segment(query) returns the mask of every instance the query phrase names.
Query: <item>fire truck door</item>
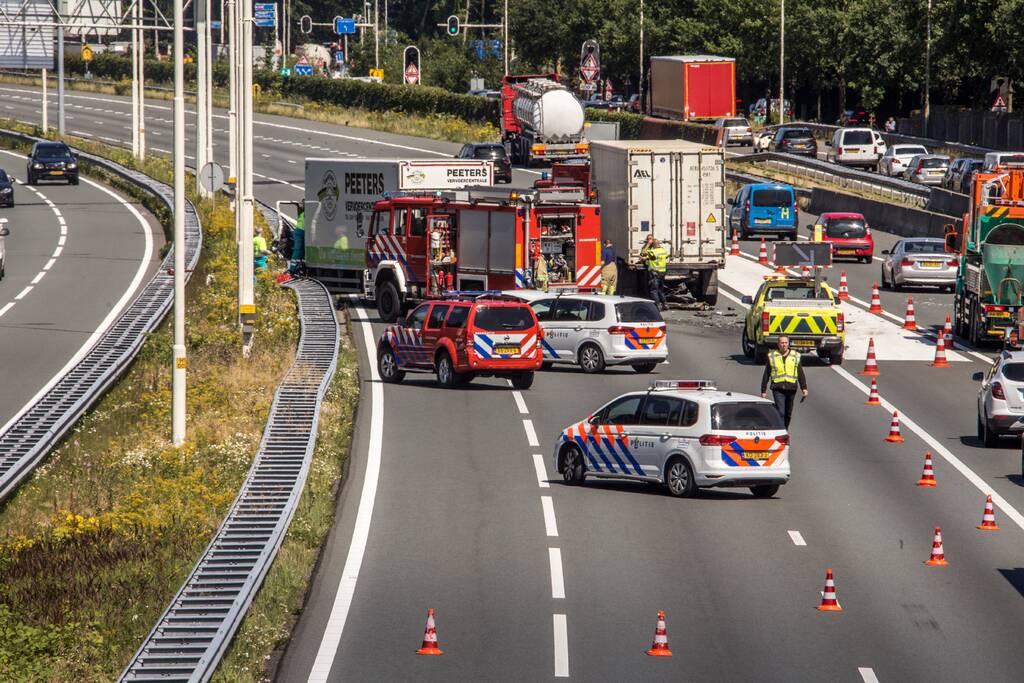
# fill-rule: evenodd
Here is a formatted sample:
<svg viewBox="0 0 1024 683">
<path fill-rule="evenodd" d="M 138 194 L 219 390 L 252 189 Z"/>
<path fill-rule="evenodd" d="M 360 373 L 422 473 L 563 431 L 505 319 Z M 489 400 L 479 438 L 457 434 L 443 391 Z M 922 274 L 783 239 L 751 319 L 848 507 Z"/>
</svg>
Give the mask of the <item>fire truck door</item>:
<svg viewBox="0 0 1024 683">
<path fill-rule="evenodd" d="M 418 207 L 411 207 L 407 210 L 408 220 L 406 227 L 406 252 L 410 271 L 416 281 L 423 281 L 427 275 L 427 250 L 428 246 L 426 208 Z"/>
</svg>

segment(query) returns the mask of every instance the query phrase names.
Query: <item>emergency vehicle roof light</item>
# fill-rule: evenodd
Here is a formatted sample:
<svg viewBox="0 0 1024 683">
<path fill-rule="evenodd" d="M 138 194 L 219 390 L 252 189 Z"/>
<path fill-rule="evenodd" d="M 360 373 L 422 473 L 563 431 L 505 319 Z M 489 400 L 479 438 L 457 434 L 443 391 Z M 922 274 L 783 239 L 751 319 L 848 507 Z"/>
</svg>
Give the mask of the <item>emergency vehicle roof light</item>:
<svg viewBox="0 0 1024 683">
<path fill-rule="evenodd" d="M 717 390 L 717 383 L 713 380 L 652 380 L 649 386 L 649 391 L 664 390 Z"/>
</svg>

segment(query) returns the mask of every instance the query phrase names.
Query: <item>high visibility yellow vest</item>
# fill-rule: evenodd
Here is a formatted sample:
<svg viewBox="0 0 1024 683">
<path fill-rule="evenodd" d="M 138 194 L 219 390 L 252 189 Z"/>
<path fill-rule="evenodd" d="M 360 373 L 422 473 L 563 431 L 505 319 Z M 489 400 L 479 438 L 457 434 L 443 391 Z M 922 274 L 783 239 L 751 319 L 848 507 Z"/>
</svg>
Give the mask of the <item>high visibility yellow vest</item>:
<svg viewBox="0 0 1024 683">
<path fill-rule="evenodd" d="M 798 373 L 800 362 L 800 354 L 791 350 L 785 357 L 779 352 L 774 350 L 769 353 L 769 362 L 771 370 L 771 380 L 772 384 L 782 384 L 786 383 L 793 384 L 798 384 Z"/>
<path fill-rule="evenodd" d="M 257 257 L 263 252 L 268 250 L 268 245 L 266 239 L 260 235 L 256 235 L 253 241 L 254 251 Z"/>
<path fill-rule="evenodd" d="M 659 246 L 648 250 L 647 254 L 647 267 L 654 272 L 664 273 L 667 269 L 668 251 L 663 247 Z"/>
</svg>

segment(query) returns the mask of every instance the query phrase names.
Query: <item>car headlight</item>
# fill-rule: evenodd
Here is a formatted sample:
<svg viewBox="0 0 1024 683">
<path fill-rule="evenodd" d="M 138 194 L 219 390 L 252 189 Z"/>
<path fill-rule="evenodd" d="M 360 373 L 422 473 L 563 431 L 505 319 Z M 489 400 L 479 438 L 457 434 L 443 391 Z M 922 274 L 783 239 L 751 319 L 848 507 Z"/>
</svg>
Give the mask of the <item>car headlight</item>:
<svg viewBox="0 0 1024 683">
<path fill-rule="evenodd" d="M 7 194 L 11 193 L 12 192 L 12 188 L 8 187 L 7 187 L 0 189 L 0 193 Z"/>
<path fill-rule="evenodd" d="M 36 162 L 37 163 L 33 163 L 33 168 L 36 169 L 42 169 L 43 167 L 44 166 L 40 163 Z"/>
<path fill-rule="evenodd" d="M 75 163 L 70 163 L 66 164 L 66 166 L 67 169 L 75 169 L 77 168 L 77 164 Z"/>
</svg>

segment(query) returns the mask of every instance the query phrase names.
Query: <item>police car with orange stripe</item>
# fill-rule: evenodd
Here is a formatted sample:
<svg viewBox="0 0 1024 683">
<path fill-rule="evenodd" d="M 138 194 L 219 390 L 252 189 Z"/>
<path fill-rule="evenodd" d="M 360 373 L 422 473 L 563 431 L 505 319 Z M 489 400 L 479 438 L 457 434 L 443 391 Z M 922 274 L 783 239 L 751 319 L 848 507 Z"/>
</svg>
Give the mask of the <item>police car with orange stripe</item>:
<svg viewBox="0 0 1024 683">
<path fill-rule="evenodd" d="M 667 327 L 656 305 L 648 299 L 627 296 L 557 292 L 546 293 L 538 290 L 508 290 L 501 294 L 529 303 L 545 333 L 542 345 L 545 367 L 555 363 L 579 365 L 586 373 L 600 373 L 609 365 L 630 365 L 637 373 L 649 373 L 668 358 Z"/>
<path fill-rule="evenodd" d="M 709 380 L 653 380 L 646 392 L 631 392 L 615 398 L 586 419 L 568 427 L 557 437 L 553 452 L 554 466 L 567 484 L 579 484 L 588 478 L 627 479 L 664 484 L 672 496 L 694 497 L 700 488 L 746 487 L 757 497 L 771 497 L 790 479 L 789 436 L 773 403 L 758 396 L 720 390 Z"/>
</svg>

